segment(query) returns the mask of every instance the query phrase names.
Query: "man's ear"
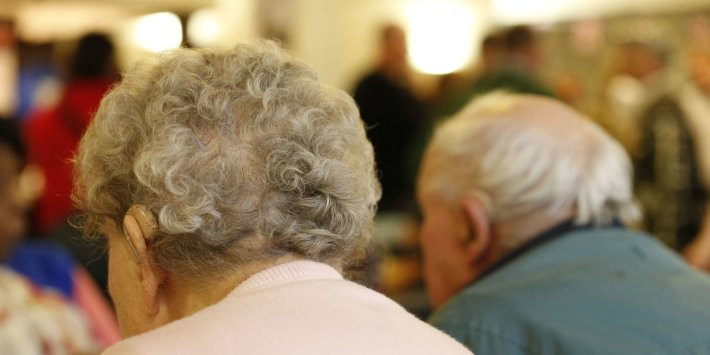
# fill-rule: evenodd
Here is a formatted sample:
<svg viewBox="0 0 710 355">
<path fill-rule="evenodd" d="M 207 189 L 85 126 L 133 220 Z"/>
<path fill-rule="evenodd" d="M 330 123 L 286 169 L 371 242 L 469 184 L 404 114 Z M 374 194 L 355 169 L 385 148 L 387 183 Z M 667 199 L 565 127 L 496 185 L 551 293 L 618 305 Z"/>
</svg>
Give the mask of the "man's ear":
<svg viewBox="0 0 710 355">
<path fill-rule="evenodd" d="M 145 303 L 147 307 L 147 313 L 154 316 L 158 313 L 160 304 L 161 290 L 166 278 L 166 272 L 152 262 L 148 249 L 148 243 L 149 239 L 147 239 L 140 222 L 133 214 L 127 213 L 124 218 L 124 226 L 129 242 L 132 243 L 133 247 L 136 252 L 141 273 L 141 279 Z"/>
<path fill-rule="evenodd" d="M 467 255 L 471 263 L 477 261 L 484 255 L 490 246 L 491 242 L 490 224 L 483 208 L 475 199 L 466 197 L 461 202 L 465 219 L 468 225 L 469 231 L 473 236 L 466 241 L 465 247 Z"/>
</svg>

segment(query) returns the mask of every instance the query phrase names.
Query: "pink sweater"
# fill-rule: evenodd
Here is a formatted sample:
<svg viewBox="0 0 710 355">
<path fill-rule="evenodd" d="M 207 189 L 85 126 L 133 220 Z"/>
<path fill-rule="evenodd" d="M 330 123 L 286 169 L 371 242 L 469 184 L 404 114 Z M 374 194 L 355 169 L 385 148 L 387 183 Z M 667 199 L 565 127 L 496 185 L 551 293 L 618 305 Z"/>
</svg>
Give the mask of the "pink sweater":
<svg viewBox="0 0 710 355">
<path fill-rule="evenodd" d="M 105 355 L 124 354 L 168 354 L 172 355 L 245 354 L 272 355 L 295 354 L 322 354 L 357 355 L 400 354 L 417 355 L 472 354 L 467 349 L 445 334 L 412 316 L 396 303 L 376 292 L 344 279 L 339 273 L 328 265 L 311 261 L 296 261 L 270 268 L 254 275 L 242 283 L 220 302 L 194 314 L 144 334 L 123 340 L 105 351 Z"/>
</svg>

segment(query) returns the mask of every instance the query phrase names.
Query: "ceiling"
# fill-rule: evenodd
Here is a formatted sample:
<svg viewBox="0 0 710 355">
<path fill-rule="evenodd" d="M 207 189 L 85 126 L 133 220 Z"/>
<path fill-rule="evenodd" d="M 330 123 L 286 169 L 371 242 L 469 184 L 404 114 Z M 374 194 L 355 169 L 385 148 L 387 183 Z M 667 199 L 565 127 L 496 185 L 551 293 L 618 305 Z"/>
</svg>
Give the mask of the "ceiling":
<svg viewBox="0 0 710 355">
<path fill-rule="evenodd" d="M 557 21 L 571 18 L 605 16 L 630 13 L 673 12 L 694 10 L 703 8 L 710 9 L 710 0 L 705 0 L 460 0 L 464 2 L 474 3 L 491 10 L 491 15 L 503 22 L 526 22 Z M 217 3 L 248 1 L 246 0 L 0 0 L 0 16 L 6 17 L 12 16 L 21 8 L 25 6 L 80 6 L 107 7 L 135 13 L 144 13 L 156 11 L 190 12 L 196 9 L 213 5 Z M 294 2 L 308 2 L 308 0 L 286 0 Z M 330 0 L 346 3 L 354 0 Z M 379 0 L 383 2 L 389 1 L 394 2 L 401 0 Z"/>
<path fill-rule="evenodd" d="M 574 19 L 586 19 L 619 15 L 634 14 L 670 13 L 687 12 L 710 8 L 710 0 L 489 0 L 487 1 L 493 21 L 504 24 L 515 23 L 550 23 Z"/>
<path fill-rule="evenodd" d="M 23 38 L 40 41 L 50 38 L 71 37 L 88 29 L 110 31 L 121 23 L 137 15 L 161 11 L 172 11 L 182 15 L 204 7 L 217 6 L 223 9 L 232 9 L 240 7 L 244 4 L 256 4 L 264 0 L 0 0 L 0 18 L 12 18 L 16 21 L 19 32 Z M 665 13 L 710 9 L 710 0 L 446 0 L 452 2 L 468 3 L 479 11 L 479 18 L 492 25 L 505 25 L 522 23 L 537 24 L 548 24 L 576 19 L 592 19 L 600 17 L 628 14 Z M 316 10 L 322 7 L 342 7 L 342 11 L 365 0 L 282 0 L 278 3 L 291 3 L 290 8 L 296 8 Z M 397 3 L 429 2 L 429 4 L 438 4 L 440 0 L 377 0 L 378 6 Z M 233 21 L 230 15 L 229 21 Z"/>
<path fill-rule="evenodd" d="M 0 16 L 11 16 L 24 6 L 87 6 L 117 8 L 127 11 L 139 13 L 158 11 L 189 12 L 198 8 L 209 6 L 213 4 L 214 0 L 82 0 L 0 0 Z"/>
</svg>

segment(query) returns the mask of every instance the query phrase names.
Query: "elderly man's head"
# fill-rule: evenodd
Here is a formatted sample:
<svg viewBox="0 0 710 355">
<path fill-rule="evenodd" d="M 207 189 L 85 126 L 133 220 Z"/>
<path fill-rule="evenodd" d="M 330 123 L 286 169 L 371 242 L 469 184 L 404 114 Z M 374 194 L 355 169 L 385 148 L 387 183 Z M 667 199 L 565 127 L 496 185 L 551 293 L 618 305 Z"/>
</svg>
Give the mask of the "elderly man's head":
<svg viewBox="0 0 710 355">
<path fill-rule="evenodd" d="M 440 305 L 510 251 L 545 229 L 568 219 L 580 224 L 605 224 L 614 220 L 629 221 L 637 217 L 638 212 L 632 200 L 631 169 L 629 160 L 622 148 L 599 128 L 578 113 L 558 101 L 535 96 L 493 93 L 475 101 L 438 129 L 426 153 L 420 174 L 418 196 L 424 215 L 422 234 L 426 277 L 431 299 L 435 306 Z"/>
<path fill-rule="evenodd" d="M 123 334 L 134 334 L 165 322 L 174 315 L 156 321 L 136 316 L 137 310 L 146 310 L 147 317 L 160 317 L 161 306 L 158 293 L 180 292 L 164 285 L 174 279 L 184 285 L 209 280 L 212 285 L 250 265 L 289 256 L 326 262 L 343 269 L 363 255 L 380 189 L 374 174 L 373 150 L 367 139 L 356 106 L 346 93 L 320 84 L 314 71 L 270 42 L 254 45 L 239 45 L 231 50 L 176 50 L 142 62 L 125 73 L 123 81 L 108 94 L 82 140 L 76 162 L 77 173 L 75 199 L 85 213 L 84 226 L 92 234 L 107 234 L 109 245 L 109 288 L 118 308 Z"/>
</svg>

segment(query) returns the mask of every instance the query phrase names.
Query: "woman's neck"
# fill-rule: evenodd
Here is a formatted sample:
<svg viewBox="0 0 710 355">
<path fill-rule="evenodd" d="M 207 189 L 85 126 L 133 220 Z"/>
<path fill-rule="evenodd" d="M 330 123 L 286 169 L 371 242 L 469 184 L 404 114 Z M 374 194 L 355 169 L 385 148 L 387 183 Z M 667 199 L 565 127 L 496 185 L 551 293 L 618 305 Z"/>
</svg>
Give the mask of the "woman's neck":
<svg viewBox="0 0 710 355">
<path fill-rule="evenodd" d="M 278 258 L 261 261 L 256 261 L 243 266 L 221 277 L 214 280 L 206 281 L 192 281 L 180 279 L 174 279 L 168 282 L 166 293 L 167 300 L 169 307 L 169 315 L 172 321 L 186 317 L 207 307 L 217 303 L 223 299 L 239 285 L 253 275 L 270 268 L 278 265 L 297 260 L 302 258 L 292 255 L 287 255 Z"/>
</svg>

